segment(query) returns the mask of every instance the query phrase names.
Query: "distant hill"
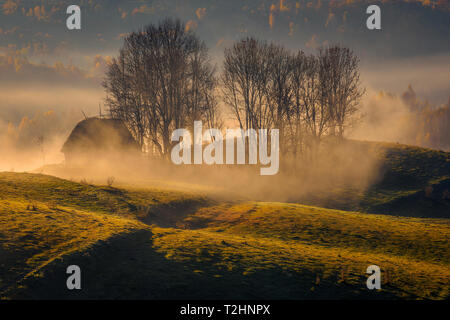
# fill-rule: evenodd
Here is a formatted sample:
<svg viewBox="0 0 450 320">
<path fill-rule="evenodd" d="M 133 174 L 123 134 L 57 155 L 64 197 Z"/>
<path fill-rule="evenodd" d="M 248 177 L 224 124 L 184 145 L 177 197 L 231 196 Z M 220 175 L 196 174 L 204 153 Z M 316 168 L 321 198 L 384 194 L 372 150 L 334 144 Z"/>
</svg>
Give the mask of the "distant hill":
<svg viewBox="0 0 450 320">
<path fill-rule="evenodd" d="M 423 217 L 450 218 L 450 153 L 431 149 L 393 143 L 357 141 L 349 141 L 349 143 L 369 154 L 376 153 L 381 165 L 379 178 L 367 189 L 352 188 L 344 184 L 339 188 L 321 193 L 317 192 L 295 200 L 295 202 L 306 203 L 337 209 L 414 217 Z"/>
</svg>

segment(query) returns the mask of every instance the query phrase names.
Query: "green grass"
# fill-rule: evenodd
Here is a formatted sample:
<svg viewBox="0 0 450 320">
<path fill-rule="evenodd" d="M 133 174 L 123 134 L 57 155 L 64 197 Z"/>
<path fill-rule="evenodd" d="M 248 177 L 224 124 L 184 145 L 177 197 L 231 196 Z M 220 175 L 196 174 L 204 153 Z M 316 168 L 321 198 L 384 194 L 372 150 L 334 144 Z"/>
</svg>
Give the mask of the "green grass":
<svg viewBox="0 0 450 320">
<path fill-rule="evenodd" d="M 376 160 L 379 165 L 378 179 L 371 184 L 369 188 L 351 187 L 343 184 L 330 190 L 308 194 L 306 198 L 299 199 L 299 202 L 330 208 L 335 208 L 344 210 L 412 217 L 450 218 L 450 153 L 431 149 L 393 143 L 353 141 L 346 141 L 354 150 L 358 150 L 358 154 L 366 154 Z"/>
<path fill-rule="evenodd" d="M 0 250 L 2 259 L 0 266 L 0 288 L 4 289 L 8 286 L 13 285 L 16 280 L 35 274 L 53 260 L 61 256 L 84 250 L 96 242 L 104 240 L 116 234 L 130 232 L 138 228 L 137 223 L 112 216 L 97 214 L 69 209 L 62 207 L 57 210 L 41 207 L 38 212 L 30 212 L 23 203 L 11 202 L 1 206 L 0 223 L 1 227 Z"/>
<path fill-rule="evenodd" d="M 409 216 L 450 218 L 450 163 L 450 153 L 436 150 L 405 145 L 382 143 L 375 143 L 383 162 L 383 178 L 376 184 L 370 188 L 363 198 L 358 209 L 368 212 L 381 212 Z"/>
<path fill-rule="evenodd" d="M 53 260 L 65 255 L 83 251 L 98 241 L 104 241 L 115 235 L 148 228 L 148 226 L 138 220 L 144 220 L 153 213 L 149 208 L 157 211 L 168 206 L 176 207 L 202 203 L 206 200 L 201 196 L 159 189 L 145 190 L 139 189 L 127 190 L 84 184 L 38 174 L 18 173 L 0 173 L 0 291 L 5 290 L 17 281 L 39 273 L 40 270 Z"/>
<path fill-rule="evenodd" d="M 204 196 L 192 193 L 175 191 L 161 188 L 137 188 L 129 187 L 126 189 L 121 189 L 105 186 L 96 186 L 85 183 L 79 183 L 46 175 L 26 173 L 17 174 L 13 173 L 0 173 L 0 199 L 5 199 L 31 203 L 37 201 L 42 203 L 53 204 L 68 206 L 79 209 L 105 213 L 116 213 L 123 214 L 136 213 L 143 206 L 163 206 L 169 204 L 192 202 L 202 203 L 206 200 Z"/>
<path fill-rule="evenodd" d="M 0 297 L 4 299 L 37 298 L 150 298 L 154 299 L 189 298 L 231 299 L 268 298 L 276 299 L 367 298 L 448 299 L 450 278 L 448 242 L 450 234 L 449 219 L 421 219 L 340 211 L 296 204 L 255 202 L 233 203 L 213 201 L 202 195 L 159 188 L 130 187 L 122 188 L 88 185 L 44 175 L 19 173 L 0 173 Z M 78 264 L 82 269 L 82 291 L 68 291 L 65 286 L 65 268 L 71 264 Z M 369 291 L 366 287 L 366 267 L 372 264 L 378 264 L 382 270 L 382 291 Z"/>
<path fill-rule="evenodd" d="M 372 215 L 313 207 L 295 204 L 250 202 L 236 205 L 224 205 L 201 209 L 194 215 L 188 217 L 185 221 L 193 227 L 199 226 L 211 230 L 239 235 L 245 234 L 254 237 L 268 239 L 275 239 L 291 243 L 321 246 L 327 248 L 340 249 L 350 249 L 355 251 L 368 252 L 397 256 L 403 256 L 413 259 L 446 265 L 450 263 L 450 253 L 447 240 L 450 236 L 449 224 L 447 220 L 422 219 L 414 218 L 402 218 L 384 215 Z"/>
</svg>

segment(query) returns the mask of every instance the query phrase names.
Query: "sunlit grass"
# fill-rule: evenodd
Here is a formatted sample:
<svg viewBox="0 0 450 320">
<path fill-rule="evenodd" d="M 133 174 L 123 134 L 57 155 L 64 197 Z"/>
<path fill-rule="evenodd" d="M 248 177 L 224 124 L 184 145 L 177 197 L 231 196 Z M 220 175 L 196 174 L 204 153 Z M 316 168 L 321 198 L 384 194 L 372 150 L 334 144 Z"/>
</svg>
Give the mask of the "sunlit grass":
<svg viewBox="0 0 450 320">
<path fill-rule="evenodd" d="M 448 248 L 450 227 L 447 219 L 420 219 L 334 210 L 304 205 L 272 202 L 251 202 L 233 203 L 213 201 L 199 193 L 142 186 L 113 187 L 90 185 L 38 174 L 0 173 L 0 297 L 5 298 L 189 298 L 271 298 L 279 299 L 322 298 L 406 298 L 449 299 L 450 255 Z M 79 292 L 69 292 L 64 288 L 65 268 L 69 263 L 82 264 L 85 276 L 84 289 Z M 380 265 L 382 272 L 382 290 L 374 292 L 366 288 L 366 267 L 372 264 Z M 162 228 L 151 224 L 162 222 L 177 228 Z"/>
</svg>

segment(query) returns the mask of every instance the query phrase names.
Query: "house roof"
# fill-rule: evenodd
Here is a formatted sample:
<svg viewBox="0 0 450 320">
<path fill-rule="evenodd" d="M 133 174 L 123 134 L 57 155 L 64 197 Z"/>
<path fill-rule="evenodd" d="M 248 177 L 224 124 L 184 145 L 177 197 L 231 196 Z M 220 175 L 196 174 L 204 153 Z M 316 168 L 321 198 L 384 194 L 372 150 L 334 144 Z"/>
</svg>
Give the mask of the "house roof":
<svg viewBox="0 0 450 320">
<path fill-rule="evenodd" d="M 119 151 L 125 149 L 129 149 L 140 150 L 139 145 L 121 120 L 113 119 L 87 118 L 78 123 L 72 131 L 61 150 L 63 153 L 72 152 L 80 152 L 96 150 L 109 151 Z"/>
</svg>

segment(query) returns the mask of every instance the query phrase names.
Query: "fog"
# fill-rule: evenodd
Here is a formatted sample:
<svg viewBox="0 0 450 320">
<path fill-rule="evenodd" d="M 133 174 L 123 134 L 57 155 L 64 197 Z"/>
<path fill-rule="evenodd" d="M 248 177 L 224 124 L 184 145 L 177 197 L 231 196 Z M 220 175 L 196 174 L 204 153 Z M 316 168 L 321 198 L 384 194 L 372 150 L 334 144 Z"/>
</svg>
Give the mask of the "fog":
<svg viewBox="0 0 450 320">
<path fill-rule="evenodd" d="M 13 64 L 4 64 L 5 71 L 0 79 L 0 149 L 0 171 L 23 171 L 47 173 L 76 181 L 85 181 L 105 185 L 107 177 L 114 176 L 116 186 L 127 184 L 176 188 L 183 190 L 202 190 L 210 194 L 225 196 L 231 199 L 251 199 L 273 201 L 314 202 L 314 198 L 336 198 L 336 194 L 352 189 L 362 192 L 378 181 L 383 174 L 381 156 L 375 145 L 353 141 L 337 142 L 332 139 L 324 139 L 316 159 L 305 157 L 294 162 L 290 159 L 290 155 L 280 154 L 280 172 L 273 176 L 260 176 L 261 165 L 175 165 L 169 162 L 142 157 L 131 157 L 125 153 L 118 153 L 114 161 L 86 159 L 85 165 L 75 167 L 66 165 L 61 148 L 75 125 L 86 116 L 97 116 L 105 95 L 100 83 L 101 67 L 94 69 L 97 78 L 92 78 L 92 73 L 86 73 L 67 67 L 62 67 L 32 64 L 25 59 L 20 66 L 21 77 L 11 70 Z M 420 112 L 425 109 L 434 110 L 444 107 L 448 91 L 448 72 L 437 72 L 447 69 L 448 56 L 441 56 L 428 63 L 424 60 L 409 60 L 399 64 L 365 65 L 362 72 L 367 90 L 361 105 L 360 120 L 345 132 L 347 138 L 359 140 L 396 142 L 415 145 L 428 146 L 450 150 L 450 143 L 444 139 L 446 132 L 433 133 L 444 137 L 433 144 L 426 140 L 426 131 L 421 123 Z M 234 129 L 235 123 L 223 109 L 224 123 L 227 128 Z M 35 70 L 42 70 L 48 76 L 33 80 Z M 14 74 L 12 83 L 6 74 Z M 70 85 L 71 77 L 75 77 L 77 81 Z M 422 65 L 412 71 L 411 65 Z M 408 87 L 410 79 L 413 86 Z"/>
<path fill-rule="evenodd" d="M 0 114 L 0 145 L 2 152 L 0 158 L 0 170 L 30 171 L 45 164 L 60 163 L 65 159 L 60 150 L 62 145 L 76 123 L 84 118 L 83 111 L 87 116 L 98 115 L 99 102 L 102 97 L 102 91 L 59 86 L 49 87 L 30 86 L 25 89 L 14 87 L 2 86 L 0 90 L 1 103 Z"/>
<path fill-rule="evenodd" d="M 361 108 L 362 120 L 350 131 L 349 136 L 354 139 L 364 140 L 393 142 L 428 147 L 445 150 L 450 150 L 450 138 L 448 135 L 448 120 L 450 116 L 450 97 L 447 97 L 447 103 L 441 104 L 437 104 L 431 103 L 416 94 L 415 88 L 410 85 L 402 94 L 396 94 L 385 91 L 375 91 L 369 88 Z"/>
<path fill-rule="evenodd" d="M 2 119 L 17 119 L 9 122 L 0 121 L 0 142 L 2 149 L 2 155 L 0 159 L 0 171 L 26 171 L 50 174 L 72 180 L 105 185 L 108 177 L 114 176 L 114 186 L 132 185 L 146 187 L 150 186 L 163 187 L 187 191 L 194 190 L 204 192 L 211 196 L 219 196 L 234 200 L 243 199 L 313 203 L 319 202 L 326 206 L 326 198 L 335 201 L 339 194 L 352 190 L 358 193 L 362 192 L 378 181 L 383 175 L 380 150 L 373 144 L 351 140 L 337 141 L 331 138 L 323 139 L 318 157 L 313 158 L 306 156 L 294 162 L 290 159 L 290 155 L 280 154 L 280 172 L 273 176 L 260 176 L 260 169 L 264 165 L 176 165 L 168 161 L 153 159 L 143 155 L 136 157 L 125 152 L 114 155 L 114 160 L 95 156 L 86 158 L 85 164 L 74 166 L 66 165 L 60 149 L 73 128 L 83 118 L 82 110 L 89 116 L 96 116 L 98 112 L 99 93 L 94 90 L 82 93 L 74 89 L 67 89 L 54 92 L 29 93 L 14 97 L 18 92 L 4 90 L 2 95 L 10 108 L 2 108 Z M 425 106 L 426 102 L 417 97 L 414 89 L 411 87 L 401 94 L 368 90 L 361 109 L 362 120 L 347 131 L 347 138 L 363 140 L 400 142 L 414 144 L 417 135 L 416 110 Z M 34 101 L 35 108 L 17 110 L 13 107 L 26 101 Z M 66 108 L 46 108 L 47 101 L 52 101 L 52 105 L 62 105 Z M 349 192 L 346 198 L 352 200 Z M 79 108 L 85 104 L 87 108 Z"/>
<path fill-rule="evenodd" d="M 327 205 L 327 199 L 335 201 L 339 195 L 345 192 L 347 202 L 358 201 L 357 196 L 353 198 L 349 190 L 363 192 L 380 178 L 381 170 L 380 154 L 374 145 L 353 141 L 345 141 L 338 144 L 331 141 L 324 141 L 318 157 L 313 160 L 306 158 L 295 162 L 289 161 L 287 155 L 280 155 L 280 172 L 272 176 L 260 176 L 261 164 L 255 165 L 183 165 L 178 165 L 159 159 L 151 159 L 145 156 L 132 156 L 128 153 L 119 153 L 101 154 L 103 158 L 93 154 L 87 155 L 84 164 L 79 162 L 75 165 L 61 163 L 54 165 L 41 166 L 32 172 L 54 175 L 77 182 L 101 185 L 106 185 L 108 177 L 114 177 L 113 187 L 133 186 L 146 188 L 153 187 L 190 192 L 198 192 L 213 198 L 232 201 L 250 200 L 286 202 L 296 202 Z"/>
</svg>

